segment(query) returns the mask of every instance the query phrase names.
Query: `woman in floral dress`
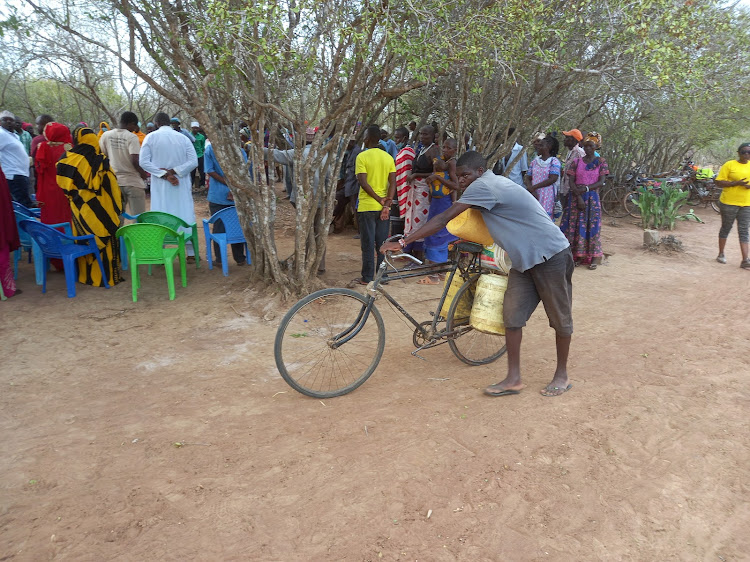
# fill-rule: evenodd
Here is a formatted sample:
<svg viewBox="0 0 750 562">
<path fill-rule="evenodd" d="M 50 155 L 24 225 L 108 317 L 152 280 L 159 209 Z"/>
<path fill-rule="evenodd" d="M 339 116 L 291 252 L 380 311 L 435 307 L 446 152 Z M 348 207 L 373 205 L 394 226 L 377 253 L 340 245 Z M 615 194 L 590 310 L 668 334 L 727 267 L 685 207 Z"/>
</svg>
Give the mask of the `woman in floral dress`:
<svg viewBox="0 0 750 562">
<path fill-rule="evenodd" d="M 571 192 L 560 226 L 570 243 L 576 265 L 588 265 L 589 269 L 595 270 L 600 263 L 603 255 L 601 243 L 601 207 L 599 193 L 609 172 L 606 162 L 601 156 L 597 156 L 596 152 L 601 146 L 601 135 L 591 131 L 582 141 L 584 156 L 570 162 L 565 172 L 570 178 Z"/>
</svg>

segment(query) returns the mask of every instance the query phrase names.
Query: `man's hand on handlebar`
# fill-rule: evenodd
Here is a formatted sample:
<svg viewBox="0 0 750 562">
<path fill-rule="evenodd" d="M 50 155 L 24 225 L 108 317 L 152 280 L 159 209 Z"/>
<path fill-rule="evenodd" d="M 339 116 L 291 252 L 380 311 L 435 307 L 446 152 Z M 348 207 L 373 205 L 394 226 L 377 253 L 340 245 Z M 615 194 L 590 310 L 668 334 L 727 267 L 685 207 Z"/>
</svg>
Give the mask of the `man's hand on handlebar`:
<svg viewBox="0 0 750 562">
<path fill-rule="evenodd" d="M 384 254 L 389 251 L 393 252 L 394 251 L 401 251 L 402 247 L 398 241 L 387 241 L 379 248 L 380 253 Z"/>
</svg>

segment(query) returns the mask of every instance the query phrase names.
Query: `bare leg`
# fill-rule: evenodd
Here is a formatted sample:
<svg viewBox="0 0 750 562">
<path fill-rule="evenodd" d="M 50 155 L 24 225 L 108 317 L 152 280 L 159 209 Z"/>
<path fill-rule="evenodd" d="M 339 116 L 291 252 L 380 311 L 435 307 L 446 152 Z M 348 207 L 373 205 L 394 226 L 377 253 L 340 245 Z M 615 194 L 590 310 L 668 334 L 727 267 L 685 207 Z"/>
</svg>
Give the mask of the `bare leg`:
<svg viewBox="0 0 750 562">
<path fill-rule="evenodd" d="M 719 241 L 718 245 L 719 249 L 719 255 L 723 255 L 727 240 L 728 239 L 719 238 L 718 241 Z"/>
<path fill-rule="evenodd" d="M 748 255 L 749 245 L 747 242 L 743 243 L 741 241 L 740 246 L 742 255 L 742 259 L 743 261 L 747 261 L 748 259 Z"/>
<path fill-rule="evenodd" d="M 551 382 L 542 390 L 542 394 L 546 396 L 558 396 L 562 394 L 568 389 L 569 385 L 567 371 L 567 362 L 571 340 L 571 336 L 562 336 L 556 333 L 557 366 Z"/>
<path fill-rule="evenodd" d="M 495 384 L 489 386 L 485 389 L 485 393 L 491 395 L 502 395 L 501 393 L 508 391 L 515 391 L 509 393 L 516 393 L 526 386 L 521 383 L 520 360 L 520 353 L 522 338 L 522 328 L 516 329 L 506 329 L 506 342 L 508 362 L 508 372 L 505 379 Z"/>
</svg>

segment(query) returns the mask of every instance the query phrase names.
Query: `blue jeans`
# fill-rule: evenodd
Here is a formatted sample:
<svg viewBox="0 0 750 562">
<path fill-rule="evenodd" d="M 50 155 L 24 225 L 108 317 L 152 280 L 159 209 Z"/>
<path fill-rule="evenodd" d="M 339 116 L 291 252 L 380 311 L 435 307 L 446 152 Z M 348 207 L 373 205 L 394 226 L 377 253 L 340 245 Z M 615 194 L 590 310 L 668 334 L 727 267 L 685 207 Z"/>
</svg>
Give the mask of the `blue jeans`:
<svg viewBox="0 0 750 562">
<path fill-rule="evenodd" d="M 8 179 L 7 181 L 11 195 L 13 200 L 29 208 L 33 207 L 34 205 L 29 195 L 29 178 L 26 176 L 16 174 L 12 180 Z"/>
<path fill-rule="evenodd" d="M 373 280 L 376 269 L 382 263 L 383 255 L 378 252 L 379 248 L 385 241 L 388 236 L 390 223 L 389 219 L 384 220 L 380 220 L 381 211 L 364 211 L 357 214 L 362 254 L 362 262 L 361 277 L 363 281 L 368 282 Z M 377 259 L 374 257 L 377 251 Z"/>
</svg>

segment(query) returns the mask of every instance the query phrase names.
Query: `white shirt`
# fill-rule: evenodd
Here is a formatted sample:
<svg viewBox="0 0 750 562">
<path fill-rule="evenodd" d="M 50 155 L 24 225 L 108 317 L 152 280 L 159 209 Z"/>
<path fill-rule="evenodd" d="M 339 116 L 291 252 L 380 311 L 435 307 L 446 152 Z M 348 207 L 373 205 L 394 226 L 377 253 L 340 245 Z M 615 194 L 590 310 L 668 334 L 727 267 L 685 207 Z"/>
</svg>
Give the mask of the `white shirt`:
<svg viewBox="0 0 750 562">
<path fill-rule="evenodd" d="M 141 148 L 139 160 L 142 168 L 152 174 L 151 183 L 151 210 L 167 212 L 181 218 L 189 224 L 195 222 L 195 216 L 190 173 L 198 164 L 197 156 L 192 143 L 181 133 L 173 130 L 170 126 L 162 126 L 157 130 L 147 135 Z M 166 174 L 166 169 L 174 169 L 180 183 L 174 187 L 167 179 L 162 177 Z M 193 255 L 193 249 L 191 245 L 187 248 L 188 255 Z"/>
<path fill-rule="evenodd" d="M 8 131 L 4 128 L 0 127 L 0 165 L 7 179 L 12 180 L 17 175 L 28 177 L 30 164 L 28 155 L 23 145 L 17 135 Z"/>
<path fill-rule="evenodd" d="M 165 125 L 146 136 L 142 146 L 139 161 L 141 167 L 159 179 L 167 173 L 163 168 L 174 169 L 178 177 L 182 178 L 188 175 L 198 164 L 197 156 L 192 144 L 187 137 Z"/>
</svg>

